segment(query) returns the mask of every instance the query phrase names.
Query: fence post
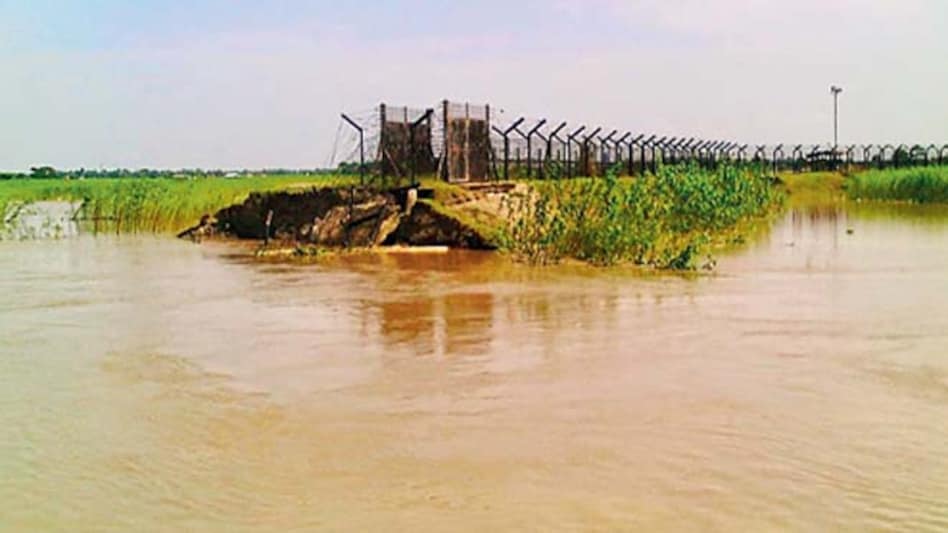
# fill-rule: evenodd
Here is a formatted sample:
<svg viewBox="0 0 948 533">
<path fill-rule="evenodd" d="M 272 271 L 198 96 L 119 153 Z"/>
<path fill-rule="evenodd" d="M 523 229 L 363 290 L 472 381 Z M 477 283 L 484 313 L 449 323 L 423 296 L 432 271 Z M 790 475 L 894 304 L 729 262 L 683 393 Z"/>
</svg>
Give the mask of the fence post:
<svg viewBox="0 0 948 533">
<path fill-rule="evenodd" d="M 409 125 L 409 141 L 410 155 L 411 177 L 411 187 L 417 187 L 417 173 L 416 169 L 417 163 L 417 152 L 415 148 L 415 129 L 424 122 L 430 120 L 430 118 L 433 113 L 433 109 L 428 109 L 421 117 Z"/>
<path fill-rule="evenodd" d="M 605 175 L 608 164 L 608 150 L 609 144 L 617 133 L 617 130 L 613 130 L 610 134 L 605 137 L 599 137 L 600 144 L 599 151 L 599 157 L 601 169 L 600 170 L 603 175 Z"/>
<path fill-rule="evenodd" d="M 360 165 L 359 164 L 360 176 L 360 185 L 364 186 L 365 182 L 365 164 L 364 141 L 364 129 L 358 124 L 344 113 L 342 113 L 340 117 L 355 129 L 356 129 L 359 135 Z"/>
<path fill-rule="evenodd" d="M 701 164 L 701 155 L 699 151 L 700 147 L 703 145 L 704 141 L 699 138 L 694 138 L 689 144 L 689 156 L 693 164 L 700 166 Z"/>
<path fill-rule="evenodd" d="M 682 147 L 682 151 L 685 159 L 688 164 L 694 164 L 694 147 L 697 140 L 696 138 L 691 138 L 683 143 Z"/>
<path fill-rule="evenodd" d="M 688 163 L 688 157 L 689 153 L 687 148 L 690 139 L 686 138 L 681 138 L 675 147 L 676 155 L 676 164 L 680 165 Z"/>
<path fill-rule="evenodd" d="M 573 178 L 572 152 L 572 142 L 580 135 L 586 130 L 586 126 L 581 126 L 573 132 L 567 136 L 567 173 L 568 177 Z"/>
<path fill-rule="evenodd" d="M 450 140 L 449 133 L 451 126 L 451 119 L 449 109 L 449 101 L 446 99 L 442 101 L 442 115 L 443 125 L 442 138 L 443 146 L 441 160 L 441 177 L 443 181 L 449 181 L 452 173 L 451 166 L 451 157 L 449 149 Z"/>
<path fill-rule="evenodd" d="M 527 140 L 527 159 L 528 163 L 527 170 L 527 177 L 530 178 L 530 161 L 531 157 L 530 142 L 528 138 L 519 128 L 515 128 L 514 133 L 518 134 L 522 138 Z M 516 156 L 518 168 L 521 164 L 520 147 L 517 147 Z"/>
<path fill-rule="evenodd" d="M 621 137 L 618 140 L 614 141 L 614 148 L 616 156 L 616 162 L 617 164 L 621 163 L 622 155 L 622 145 L 623 147 L 631 136 L 631 132 L 627 132 Z"/>
<path fill-rule="evenodd" d="M 707 142 L 703 140 L 699 139 L 691 146 L 691 155 L 693 159 L 699 168 L 704 168 L 704 163 L 703 148 L 706 143 Z"/>
<path fill-rule="evenodd" d="M 531 177 L 532 157 L 532 139 L 533 135 L 537 133 L 542 126 L 546 124 L 547 120 L 542 118 L 528 133 L 526 137 L 527 143 L 528 156 L 527 161 L 527 178 Z"/>
<path fill-rule="evenodd" d="M 567 123 L 563 122 L 552 131 L 546 139 L 547 145 L 547 157 L 549 157 L 553 150 L 552 147 L 552 141 L 555 139 L 559 139 L 558 135 L 562 129 L 566 127 Z"/>
<path fill-rule="evenodd" d="M 591 169 L 590 158 L 589 141 L 597 136 L 602 129 L 601 127 L 598 127 L 588 135 L 584 137 L 581 149 L 580 158 L 581 156 L 583 167 L 583 172 L 586 173 L 592 174 Z M 595 177 L 590 175 L 585 177 Z"/>
<path fill-rule="evenodd" d="M 669 143 L 670 154 L 669 159 L 670 164 L 677 166 L 680 162 L 680 145 L 684 138 L 674 137 Z"/>
<path fill-rule="evenodd" d="M 649 146 L 657 139 L 657 135 L 653 135 L 644 141 L 641 145 L 641 149 L 640 153 L 641 157 L 640 166 L 640 173 L 643 178 L 646 174 L 647 167 L 646 154 L 646 149 L 650 149 L 653 161 L 654 159 L 654 149 Z"/>
<path fill-rule="evenodd" d="M 803 145 L 795 145 L 792 150 L 793 168 L 794 172 L 798 173 L 802 171 L 803 163 Z"/>
<path fill-rule="evenodd" d="M 379 137 L 378 157 L 379 171 L 379 178 L 383 188 L 386 180 L 385 161 L 386 134 L 385 134 L 387 119 L 387 106 L 384 102 L 379 105 L 380 132 Z"/>
<path fill-rule="evenodd" d="M 662 142 L 662 156 L 661 160 L 663 165 L 667 165 L 674 164 L 674 145 L 677 141 L 677 137 L 672 137 Z"/>
<path fill-rule="evenodd" d="M 653 144 L 652 153 L 652 175 L 657 174 L 659 159 L 664 166 L 665 154 L 665 144 L 668 138 L 667 136 L 663 136 Z M 657 149 L 657 155 L 655 154 Z"/>
<path fill-rule="evenodd" d="M 676 165 L 681 163 L 686 162 L 687 158 L 685 155 L 687 153 L 687 149 L 688 139 L 682 138 L 675 144 L 675 153 Z"/>
<path fill-rule="evenodd" d="M 628 143 L 629 151 L 629 157 L 628 166 L 629 176 L 631 177 L 635 175 L 634 164 L 634 147 L 640 143 L 644 136 L 644 134 L 641 134 L 636 137 L 631 139 Z"/>
<path fill-rule="evenodd" d="M 775 148 L 773 152 L 773 173 L 775 177 L 779 171 L 779 159 L 783 158 L 783 144 L 778 144 Z M 777 157 L 779 153 L 779 158 Z"/>
<path fill-rule="evenodd" d="M 681 151 L 683 160 L 688 164 L 693 164 L 693 145 L 696 139 L 694 138 L 690 138 L 684 142 L 681 146 Z"/>
<path fill-rule="evenodd" d="M 766 145 L 758 145 L 756 149 L 754 159 L 756 164 L 761 165 L 766 163 L 765 155 Z"/>
<path fill-rule="evenodd" d="M 504 160 L 503 164 L 504 178 L 505 181 L 509 180 L 509 162 L 510 156 L 509 151 L 510 147 L 509 140 L 509 134 L 519 126 L 526 118 L 521 117 L 517 120 L 505 130 L 502 130 L 493 126 L 491 128 L 503 138 L 504 148 Z"/>
<path fill-rule="evenodd" d="M 732 155 L 732 151 L 739 149 L 739 144 L 736 142 L 730 142 L 727 148 L 727 155 L 729 163 L 737 160 L 737 154 Z"/>
<path fill-rule="evenodd" d="M 553 150 L 552 144 L 554 139 L 559 140 L 562 144 L 563 140 L 559 137 L 559 133 L 565 128 L 567 124 L 566 122 L 562 122 L 547 136 L 546 141 L 547 144 L 546 149 L 546 155 L 545 159 L 547 164 L 552 160 Z"/>
<path fill-rule="evenodd" d="M 716 169 L 718 165 L 719 153 L 719 148 L 724 145 L 723 141 L 717 141 L 712 144 L 710 151 L 710 164 L 711 169 Z"/>
<path fill-rule="evenodd" d="M 495 159 L 493 147 L 490 139 L 491 117 L 491 109 L 489 104 L 485 104 L 485 118 L 486 140 L 486 146 L 482 147 L 486 151 L 485 155 L 490 159 Z M 493 169 L 495 178 L 496 180 L 496 164 Z"/>
<path fill-rule="evenodd" d="M 504 160 L 503 164 L 504 176 L 504 180 L 507 181 L 509 180 L 509 151 L 510 147 L 509 140 L 509 134 L 505 132 L 503 133 L 504 151 Z"/>
<path fill-rule="evenodd" d="M 714 141 L 704 141 L 698 145 L 698 153 L 699 165 L 703 168 L 708 168 L 709 163 L 709 159 L 708 150 L 711 145 Z"/>
<path fill-rule="evenodd" d="M 700 168 L 706 168 L 707 164 L 705 151 L 710 142 L 708 141 L 700 140 L 693 148 L 693 153 L 695 156 L 697 163 Z"/>
</svg>

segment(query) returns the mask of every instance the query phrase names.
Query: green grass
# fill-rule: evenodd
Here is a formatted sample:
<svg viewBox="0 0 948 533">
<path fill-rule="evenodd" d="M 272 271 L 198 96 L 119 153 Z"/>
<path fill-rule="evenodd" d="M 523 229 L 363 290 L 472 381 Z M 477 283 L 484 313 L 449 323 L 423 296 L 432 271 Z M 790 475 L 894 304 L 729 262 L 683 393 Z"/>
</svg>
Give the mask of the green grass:
<svg viewBox="0 0 948 533">
<path fill-rule="evenodd" d="M 901 169 L 873 170 L 856 174 L 846 184 L 846 191 L 851 198 L 861 200 L 902 201 L 920 203 L 948 203 L 948 166 L 938 166 L 936 167 L 918 167 Z"/>
<path fill-rule="evenodd" d="M 77 180 L 47 180 L 21 179 L 0 181 L 0 215 L 16 204 L 45 200 L 63 200 L 83 202 L 82 217 L 93 221 L 99 229 L 120 232 L 175 232 L 195 224 L 203 214 L 212 214 L 220 209 L 243 201 L 250 192 L 265 192 L 319 186 L 338 186 L 358 183 L 358 178 L 328 176 L 263 175 L 230 179 L 217 177 L 188 179 L 158 178 L 89 179 Z"/>
<path fill-rule="evenodd" d="M 461 186 L 454 184 L 447 183 L 435 177 L 426 177 L 420 181 L 422 188 L 432 189 L 434 193 L 434 198 L 420 201 L 430 206 L 435 212 L 454 219 L 481 235 L 488 244 L 495 247 L 499 247 L 501 243 L 503 230 L 503 222 L 499 220 L 496 213 L 475 209 L 454 207 L 458 202 L 462 204 L 472 199 L 477 199 L 474 195 Z"/>
<path fill-rule="evenodd" d="M 504 243 L 505 248 L 531 263 L 554 263 L 566 258 L 573 258 L 599 265 L 609 265 L 629 262 L 661 268 L 682 269 L 694 268 L 697 261 L 714 247 L 739 239 L 738 231 L 742 224 L 764 217 L 778 210 L 785 194 L 761 175 L 751 170 L 725 167 L 714 172 L 692 167 L 663 167 L 656 175 L 643 178 L 618 178 L 611 171 L 606 177 L 532 183 L 533 193 L 514 199 L 510 210 L 515 214 L 511 219 Z"/>
<path fill-rule="evenodd" d="M 789 196 L 790 206 L 835 205 L 845 201 L 846 196 L 844 189 L 845 176 L 839 172 L 821 171 L 819 172 L 805 172 L 801 173 L 789 172 L 780 172 L 778 176 Z"/>
</svg>

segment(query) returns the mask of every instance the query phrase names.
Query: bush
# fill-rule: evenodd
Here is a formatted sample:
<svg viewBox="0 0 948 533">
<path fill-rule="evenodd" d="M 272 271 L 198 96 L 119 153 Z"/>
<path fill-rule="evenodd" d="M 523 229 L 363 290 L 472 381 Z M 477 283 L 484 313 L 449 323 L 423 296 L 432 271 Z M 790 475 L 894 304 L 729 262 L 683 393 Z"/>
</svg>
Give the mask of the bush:
<svg viewBox="0 0 948 533">
<path fill-rule="evenodd" d="M 618 178 L 614 168 L 602 179 L 584 178 L 573 180 L 534 183 L 530 193 L 514 198 L 509 207 L 512 215 L 503 244 L 506 249 L 529 262 L 537 264 L 553 263 L 569 257 L 600 265 L 609 265 L 625 262 L 675 269 L 694 268 L 695 262 L 713 241 L 742 221 L 764 215 L 781 202 L 782 194 L 761 175 L 732 167 L 711 171 L 690 167 L 662 167 L 657 175 L 638 179 Z"/>
</svg>

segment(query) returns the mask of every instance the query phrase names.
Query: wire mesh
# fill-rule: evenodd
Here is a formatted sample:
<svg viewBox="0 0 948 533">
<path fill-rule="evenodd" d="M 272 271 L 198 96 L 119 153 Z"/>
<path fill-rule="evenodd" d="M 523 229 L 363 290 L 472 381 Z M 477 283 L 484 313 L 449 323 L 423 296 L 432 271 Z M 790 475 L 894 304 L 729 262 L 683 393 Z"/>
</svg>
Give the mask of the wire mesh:
<svg viewBox="0 0 948 533">
<path fill-rule="evenodd" d="M 533 177 L 541 178 L 584 175 L 596 176 L 615 168 L 628 175 L 656 170 L 659 164 L 696 164 L 712 167 L 724 161 L 755 162 L 778 172 L 860 167 L 883 167 L 942 163 L 948 160 L 948 146 L 941 144 L 855 144 L 835 147 L 830 144 L 771 144 L 749 145 L 681 136 L 639 133 L 622 137 L 604 134 L 614 130 L 589 126 L 580 132 L 578 124 L 568 124 L 495 110 L 489 106 L 446 101 L 430 108 L 383 105 L 347 114 L 362 130 L 366 165 L 375 174 L 400 176 L 438 172 L 445 179 L 456 180 Z M 340 121 L 332 147 L 326 161 L 328 167 L 351 166 L 360 159 L 360 131 Z M 556 136 L 553 125 L 561 125 Z"/>
</svg>

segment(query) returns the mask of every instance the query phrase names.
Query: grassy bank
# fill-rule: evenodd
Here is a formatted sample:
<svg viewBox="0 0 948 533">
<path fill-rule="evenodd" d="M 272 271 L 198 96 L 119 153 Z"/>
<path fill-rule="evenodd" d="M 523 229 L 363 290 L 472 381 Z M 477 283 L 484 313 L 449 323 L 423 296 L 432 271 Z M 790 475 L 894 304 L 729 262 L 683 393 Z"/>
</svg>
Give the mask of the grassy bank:
<svg viewBox="0 0 948 533">
<path fill-rule="evenodd" d="M 668 167 L 660 170 L 657 175 L 638 179 L 617 177 L 611 173 L 604 178 L 570 180 L 533 183 L 531 193 L 514 198 L 510 210 L 512 215 L 503 246 L 516 255 L 532 263 L 554 263 L 567 257 L 602 265 L 629 262 L 663 268 L 684 269 L 693 267 L 714 247 L 739 239 L 738 231 L 741 225 L 766 216 L 781 205 L 785 194 L 762 176 L 752 171 L 727 167 L 712 172 L 693 167 Z"/>
<path fill-rule="evenodd" d="M 424 184 L 435 191 L 434 199 L 425 200 L 434 210 L 458 220 L 504 250 L 533 263 L 553 263 L 569 257 L 599 265 L 630 262 L 658 267 L 681 269 L 697 266 L 715 246 L 740 241 L 740 235 L 751 223 L 777 210 L 785 194 L 761 175 L 750 170 L 727 167 L 713 172 L 693 167 L 667 167 L 646 178 L 619 178 L 612 174 L 599 178 L 528 182 L 517 187 L 506 199 L 484 196 L 437 180 L 425 179 Z M 165 178 L 56 180 L 11 180 L 0 183 L 0 213 L 11 205 L 43 200 L 69 200 L 83 203 L 82 218 L 99 222 L 101 230 L 121 232 L 176 232 L 195 224 L 201 216 L 241 202 L 251 193 L 354 184 L 358 178 L 291 176 L 262 176 L 227 179 L 216 177 L 188 179 Z"/>
<path fill-rule="evenodd" d="M 902 169 L 874 170 L 863 172 L 855 175 L 846 184 L 846 190 L 850 198 L 861 200 L 905 201 L 920 203 L 941 203 L 948 202 L 948 166 L 920 167 Z"/>
<path fill-rule="evenodd" d="M 778 175 L 787 193 L 790 206 L 838 205 L 846 200 L 845 185 L 846 177 L 839 172 L 824 171 L 820 172 L 809 172 L 803 173 L 783 172 Z"/>
<path fill-rule="evenodd" d="M 0 181 L 0 214 L 7 212 L 11 205 L 43 200 L 65 200 L 82 202 L 82 217 L 99 223 L 100 227 L 119 232 L 139 231 L 168 232 L 178 231 L 192 225 L 204 215 L 244 200 L 250 192 L 262 192 L 316 186 L 344 185 L 356 182 L 358 178 L 283 175 L 279 176 L 258 176 L 229 179 L 215 177 L 187 179 L 159 178 L 145 178 L 58 180 L 23 179 Z"/>
</svg>

